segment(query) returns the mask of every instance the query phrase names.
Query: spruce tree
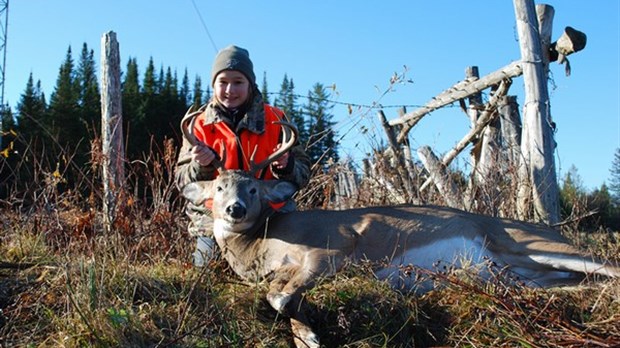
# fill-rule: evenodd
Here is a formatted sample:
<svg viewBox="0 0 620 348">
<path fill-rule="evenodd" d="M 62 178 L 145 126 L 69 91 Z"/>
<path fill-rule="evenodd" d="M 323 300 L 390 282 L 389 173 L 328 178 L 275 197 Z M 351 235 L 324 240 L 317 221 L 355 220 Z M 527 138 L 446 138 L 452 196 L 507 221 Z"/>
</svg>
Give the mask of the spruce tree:
<svg viewBox="0 0 620 348">
<path fill-rule="evenodd" d="M 23 171 L 25 166 L 18 166 L 19 156 L 14 155 L 22 153 L 15 143 L 17 133 L 15 131 L 16 126 L 11 108 L 7 105 L 0 108 L 0 168 L 0 199 L 6 199 L 8 192 L 17 188 L 20 183 L 17 183 L 17 178 L 21 178 L 21 175 L 16 172 Z"/>
<path fill-rule="evenodd" d="M 0 107 L 0 141 L 0 157 L 8 158 L 12 151 L 13 143 L 15 136 L 15 131 L 16 125 L 11 108 L 7 105 L 3 106 L 5 107 Z M 2 171 L 2 164 L 0 160 L 0 174 Z"/>
<path fill-rule="evenodd" d="M 286 73 L 281 84 L 280 92 L 274 100 L 274 105 L 284 111 L 284 112 L 292 123 L 297 126 L 299 133 L 299 140 L 301 144 L 307 144 L 308 139 L 308 135 L 306 130 L 306 126 L 302 110 L 297 103 L 297 96 L 294 90 L 294 83 L 292 79 L 289 80 Z"/>
<path fill-rule="evenodd" d="M 81 54 L 76 73 L 76 83 L 79 89 L 79 111 L 83 129 L 83 134 L 96 134 L 100 132 L 101 116 L 101 98 L 99 88 L 98 79 L 96 73 L 96 67 L 93 49 L 89 50 L 84 42 Z M 88 153 L 89 142 L 86 141 L 82 143 L 86 146 L 80 149 Z"/>
<path fill-rule="evenodd" d="M 30 73 L 24 92 L 22 93 L 16 109 L 17 113 L 16 117 L 18 133 L 28 142 L 35 139 L 40 139 L 44 134 L 44 128 L 50 125 L 46 125 L 46 107 L 44 94 L 41 90 L 41 84 L 40 79 L 35 86 L 32 73 Z"/>
<path fill-rule="evenodd" d="M 202 84 L 200 76 L 196 75 L 194 83 L 192 102 L 193 107 L 196 108 L 200 107 L 203 103 L 203 97 Z"/>
<path fill-rule="evenodd" d="M 159 107 L 157 115 L 157 121 L 159 125 L 157 129 L 152 129 L 157 144 L 161 144 L 165 138 L 170 138 L 172 135 L 174 130 L 178 129 L 181 118 L 187 106 L 185 102 L 179 97 L 178 86 L 178 81 L 176 73 L 172 74 L 172 68 L 167 67 L 161 95 L 158 101 Z"/>
<path fill-rule="evenodd" d="M 611 194 L 612 201 L 615 207 L 620 208 L 620 148 L 617 148 L 615 152 L 614 157 L 610 171 L 609 187 L 608 187 Z"/>
<path fill-rule="evenodd" d="M 263 74 L 263 79 L 261 91 L 262 98 L 264 103 L 266 104 L 270 104 L 268 94 L 269 93 L 268 91 L 267 76 L 265 71 Z"/>
<path fill-rule="evenodd" d="M 66 57 L 59 70 L 59 73 L 54 91 L 51 95 L 49 109 L 50 122 L 48 131 L 53 135 L 58 144 L 64 147 L 69 144 L 72 147 L 84 140 L 83 124 L 80 118 L 79 105 L 79 85 L 75 77 L 74 62 L 72 57 L 71 46 L 67 51 Z"/>
<path fill-rule="evenodd" d="M 588 195 L 588 211 L 597 211 L 596 220 L 597 224 L 591 224 L 590 228 L 596 229 L 600 225 L 616 230 L 620 227 L 618 224 L 620 218 L 618 209 L 614 207 L 609 189 L 606 184 L 602 184 L 599 189 L 595 189 L 592 193 Z"/>
<path fill-rule="evenodd" d="M 151 57 L 147 66 L 144 77 L 143 81 L 142 92 L 145 96 L 154 96 L 157 92 L 156 87 L 157 89 L 157 78 L 154 65 L 153 58 Z"/>
<path fill-rule="evenodd" d="M 136 58 L 129 58 L 122 83 L 122 103 L 124 130 L 129 136 L 124 137 L 128 142 L 125 146 L 128 154 L 130 158 L 134 158 L 143 148 L 139 145 L 146 142 L 143 120 L 140 113 L 142 100 L 140 91 L 139 74 L 138 64 Z"/>
<path fill-rule="evenodd" d="M 192 102 L 190 87 L 190 85 L 187 68 L 186 70 L 185 68 L 181 86 L 179 92 L 179 98 L 183 105 L 189 106 Z"/>
<path fill-rule="evenodd" d="M 333 128 L 336 123 L 332 121 L 333 117 L 331 113 L 333 106 L 329 101 L 329 94 L 321 83 L 316 83 L 308 94 L 308 103 L 305 107 L 305 111 L 308 121 L 308 141 L 307 150 L 310 157 L 313 162 L 318 162 L 322 164 L 326 164 L 330 160 L 338 162 L 338 151 L 335 132 Z"/>
<path fill-rule="evenodd" d="M 560 193 L 560 206 L 562 218 L 568 218 L 575 212 L 580 210 L 585 201 L 586 193 L 580 176 L 576 168 L 573 164 L 569 169 L 564 178 Z"/>
<path fill-rule="evenodd" d="M 159 103 L 160 81 L 163 85 L 163 77 L 158 77 L 155 70 L 153 58 L 151 57 L 147 66 L 143 80 L 141 95 L 141 100 L 133 131 L 129 133 L 128 140 L 130 147 L 134 149 L 133 156 L 140 157 L 145 153 L 149 153 L 151 142 L 151 137 L 153 134 L 153 130 L 159 128 L 159 119 L 160 107 Z"/>
<path fill-rule="evenodd" d="M 4 140 L 4 136 L 11 131 L 15 131 L 16 125 L 16 123 L 13 116 L 12 109 L 7 105 L 3 106 L 5 107 L 0 108 L 1 111 L 2 125 L 3 128 L 0 131 L 3 132 L 3 141 L 2 146 L 6 148 L 6 143 Z"/>
</svg>

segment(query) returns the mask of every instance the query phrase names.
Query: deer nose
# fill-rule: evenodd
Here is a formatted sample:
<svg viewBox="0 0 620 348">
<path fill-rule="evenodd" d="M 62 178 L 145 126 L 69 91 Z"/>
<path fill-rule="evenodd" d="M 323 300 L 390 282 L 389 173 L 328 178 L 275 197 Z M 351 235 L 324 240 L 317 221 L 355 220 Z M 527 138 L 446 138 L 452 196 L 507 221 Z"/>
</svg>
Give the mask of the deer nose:
<svg viewBox="0 0 620 348">
<path fill-rule="evenodd" d="M 240 203 L 236 202 L 231 205 L 227 206 L 226 211 L 227 214 L 233 218 L 237 219 L 241 218 L 245 215 L 246 211 L 245 207 L 243 207 Z"/>
</svg>

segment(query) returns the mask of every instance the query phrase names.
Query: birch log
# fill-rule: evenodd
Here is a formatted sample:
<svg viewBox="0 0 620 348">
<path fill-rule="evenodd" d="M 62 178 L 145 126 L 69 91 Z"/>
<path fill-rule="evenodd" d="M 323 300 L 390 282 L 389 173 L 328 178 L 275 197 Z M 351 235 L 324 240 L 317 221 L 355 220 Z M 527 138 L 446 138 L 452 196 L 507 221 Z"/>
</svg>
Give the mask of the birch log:
<svg viewBox="0 0 620 348">
<path fill-rule="evenodd" d="M 104 215 L 104 228 L 108 233 L 114 220 L 118 197 L 122 190 L 125 178 L 124 167 L 124 146 L 123 141 L 121 85 L 120 80 L 120 60 L 119 45 L 116 39 L 116 33 L 111 31 L 104 34 L 101 41 L 101 80 L 102 85 L 101 92 L 102 126 L 103 175 L 104 199 L 103 203 Z"/>
<path fill-rule="evenodd" d="M 553 155 L 554 141 L 551 127 L 549 101 L 543 56 L 534 3 L 532 0 L 514 0 L 515 14 L 523 67 L 523 72 L 525 95 L 525 101 L 523 117 L 523 130 L 521 148 L 523 156 L 519 168 L 519 188 L 517 196 L 517 206 L 519 218 L 524 219 L 534 219 L 549 224 L 559 223 L 559 193 Z M 533 206 L 533 216 L 530 216 L 530 201 Z"/>
</svg>

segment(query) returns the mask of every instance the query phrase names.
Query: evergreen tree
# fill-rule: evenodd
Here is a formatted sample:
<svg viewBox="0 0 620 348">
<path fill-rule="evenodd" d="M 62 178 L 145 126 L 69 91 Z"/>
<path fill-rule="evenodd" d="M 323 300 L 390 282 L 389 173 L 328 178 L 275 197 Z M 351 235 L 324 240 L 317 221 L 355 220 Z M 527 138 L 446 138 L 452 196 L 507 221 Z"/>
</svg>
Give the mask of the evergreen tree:
<svg viewBox="0 0 620 348">
<path fill-rule="evenodd" d="M 156 85 L 156 94 L 161 94 L 165 84 L 165 77 L 163 65 L 159 67 L 161 68 L 160 69 Z"/>
<path fill-rule="evenodd" d="M 157 89 L 157 77 L 155 73 L 155 69 L 154 65 L 153 58 L 151 57 L 147 66 L 144 77 L 143 81 L 142 92 L 145 96 L 154 96 L 157 92 L 156 87 Z"/>
<path fill-rule="evenodd" d="M 263 74 L 263 79 L 261 91 L 263 102 L 267 104 L 270 104 L 268 94 L 269 93 L 268 91 L 267 76 L 265 71 Z"/>
<path fill-rule="evenodd" d="M 614 159 L 612 163 L 612 166 L 610 170 L 609 189 L 611 196 L 612 202 L 615 206 L 620 208 L 620 148 L 617 148 L 614 155 Z"/>
<path fill-rule="evenodd" d="M 30 73 L 25 89 L 21 96 L 16 109 L 17 113 L 16 117 L 17 123 L 17 132 L 28 141 L 35 139 L 41 139 L 44 134 L 44 127 L 47 127 L 46 110 L 45 96 L 41 90 L 41 84 L 40 79 L 35 86 L 32 73 Z"/>
<path fill-rule="evenodd" d="M 195 78 L 193 93 L 192 103 L 195 109 L 199 107 L 203 104 L 203 97 L 202 84 L 200 76 L 197 75 Z"/>
<path fill-rule="evenodd" d="M 147 140 L 144 130 L 143 120 L 140 113 L 142 100 L 140 90 L 138 62 L 135 58 L 129 58 L 126 70 L 122 84 L 122 101 L 124 130 L 128 135 L 123 139 L 128 139 L 128 144 L 125 146 L 130 158 L 141 152 L 141 144 L 145 143 Z"/>
<path fill-rule="evenodd" d="M 149 153 L 151 142 L 151 138 L 154 129 L 158 129 L 160 122 L 160 100 L 159 95 L 160 89 L 160 81 L 163 85 L 163 77 L 158 77 L 155 71 L 153 59 L 151 56 L 146 69 L 143 81 L 141 95 L 141 100 L 133 131 L 129 134 L 128 139 L 129 147 L 136 151 L 129 154 L 138 157 L 145 153 Z"/>
<path fill-rule="evenodd" d="M 4 136 L 12 130 L 15 132 L 16 124 L 11 108 L 7 105 L 3 106 L 5 107 L 0 108 L 2 129 L 0 130 L 3 134 L 2 140 L 3 138 L 2 146 L 6 148 L 6 142 Z"/>
<path fill-rule="evenodd" d="M 595 189 L 592 193 L 588 195 L 588 211 L 597 211 L 597 221 L 590 223 L 592 229 L 596 229 L 600 225 L 618 230 L 620 221 L 619 210 L 613 206 L 611 195 L 606 184 L 602 184 L 600 189 Z"/>
<path fill-rule="evenodd" d="M 152 129 L 153 135 L 155 135 L 155 140 L 157 144 L 161 144 L 165 138 L 170 138 L 175 130 L 178 129 L 181 118 L 187 107 L 186 103 L 179 98 L 177 74 L 173 74 L 171 69 L 169 66 L 166 70 L 162 91 L 159 102 L 160 107 L 157 111 L 156 115 L 159 126 L 155 129 Z"/>
<path fill-rule="evenodd" d="M 308 125 L 307 129 L 309 135 L 307 145 L 308 154 L 313 162 L 318 162 L 325 165 L 330 159 L 337 163 L 338 159 L 338 151 L 337 144 L 335 140 L 336 135 L 333 127 L 336 123 L 332 121 L 333 117 L 331 113 L 333 106 L 328 102 L 329 94 L 321 83 L 316 83 L 308 94 L 308 103 L 305 107 L 305 111 L 308 121 Z"/>
<path fill-rule="evenodd" d="M 15 143 L 17 133 L 15 131 L 16 125 L 11 108 L 6 105 L 0 108 L 0 181 L 0 199 L 5 199 L 11 189 L 21 188 L 21 183 L 16 183 L 16 179 L 22 176 L 15 172 L 24 171 L 24 166 L 16 165 L 20 159 L 15 154 L 23 153 Z"/>
<path fill-rule="evenodd" d="M 2 157 L 7 158 L 9 157 L 15 136 L 15 131 L 16 125 L 11 108 L 7 105 L 3 106 L 5 107 L 0 107 L 0 149 L 0 160 L 1 160 Z M 2 162 L 0 161 L 0 173 L 2 172 Z"/>
<path fill-rule="evenodd" d="M 297 96 L 294 90 L 294 83 L 292 79 L 289 80 L 286 74 L 285 74 L 282 82 L 280 91 L 278 95 L 274 100 L 274 106 L 282 109 L 292 123 L 296 125 L 299 131 L 300 143 L 303 144 L 307 144 L 308 140 L 308 135 L 306 130 L 306 126 L 302 110 L 297 103 Z"/>
<path fill-rule="evenodd" d="M 74 62 L 72 57 L 71 46 L 67 51 L 66 57 L 59 70 L 59 73 L 54 91 L 51 95 L 49 108 L 50 124 L 49 132 L 53 135 L 60 146 L 64 147 L 70 144 L 72 148 L 84 139 L 83 124 L 80 118 L 79 99 L 79 85 L 75 77 Z"/>
<path fill-rule="evenodd" d="M 187 69 L 185 69 L 179 93 L 179 97 L 181 102 L 185 105 L 190 105 L 193 101 L 190 94 L 191 93 L 189 80 L 188 73 Z"/>
<path fill-rule="evenodd" d="M 100 132 L 101 116 L 101 99 L 96 71 L 96 67 L 93 49 L 89 50 L 84 42 L 81 54 L 76 73 L 76 82 L 79 88 L 79 97 L 80 117 L 82 121 L 84 129 L 83 134 L 89 134 L 92 126 L 96 134 Z M 83 149 L 85 154 L 88 151 L 89 143 L 87 140 Z"/>
<path fill-rule="evenodd" d="M 563 181 L 563 184 L 560 191 L 560 201 L 561 217 L 565 219 L 570 217 L 575 213 L 579 213 L 585 203 L 586 192 L 583 187 L 581 178 L 577 171 L 577 168 L 573 165 L 566 174 Z"/>
</svg>

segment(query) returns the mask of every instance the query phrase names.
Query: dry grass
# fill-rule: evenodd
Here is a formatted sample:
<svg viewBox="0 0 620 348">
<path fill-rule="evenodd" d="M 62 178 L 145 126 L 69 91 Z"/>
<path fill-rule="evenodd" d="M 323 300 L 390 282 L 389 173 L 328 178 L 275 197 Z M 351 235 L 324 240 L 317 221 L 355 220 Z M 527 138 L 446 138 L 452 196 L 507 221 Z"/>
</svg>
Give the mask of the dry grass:
<svg viewBox="0 0 620 348">
<path fill-rule="evenodd" d="M 31 192 L 38 200 L 27 206 L 17 199 L 4 201 L 0 207 L 0 347 L 289 347 L 292 343 L 288 320 L 276 314 L 265 300 L 266 284 L 242 284 L 222 260 L 215 260 L 206 269 L 197 269 L 189 263 L 193 245 L 185 230 L 186 222 L 178 199 L 171 189 L 170 176 L 173 160 L 167 147 L 160 158 L 156 156 L 143 163 L 160 163 L 152 169 L 137 163 L 130 178 L 141 178 L 151 201 L 137 190 L 123 198 L 123 205 L 111 234 L 103 234 L 100 200 L 95 193 L 86 199 L 71 191 L 60 191 L 53 179 L 34 184 Z M 416 273 L 423 278 L 441 285 L 422 296 L 397 292 L 372 277 L 372 265 L 350 265 L 334 277 L 320 280 L 316 287 L 307 292 L 305 302 L 311 320 L 325 347 L 421 347 L 444 346 L 493 347 L 607 347 L 620 346 L 620 280 L 609 280 L 571 289 L 540 290 L 523 287 L 502 270 L 490 269 L 496 276 L 494 282 L 482 282 L 473 272 L 445 270 Z M 593 234 L 564 231 L 581 248 L 606 259 L 618 262 L 620 253 L 618 235 L 603 231 Z M 329 180 L 316 175 L 315 182 L 322 183 L 300 197 L 308 205 L 325 205 L 331 190 Z M 349 205 L 369 204 L 362 196 Z"/>
</svg>

